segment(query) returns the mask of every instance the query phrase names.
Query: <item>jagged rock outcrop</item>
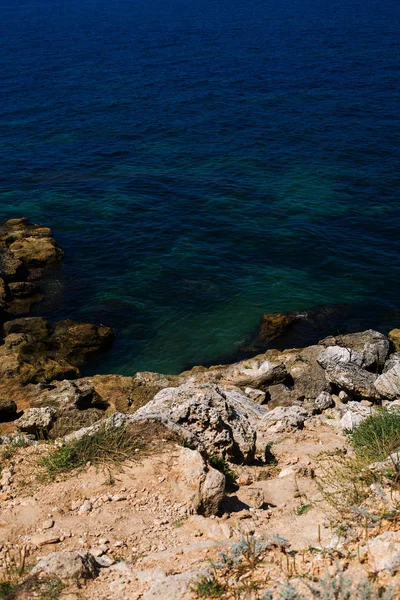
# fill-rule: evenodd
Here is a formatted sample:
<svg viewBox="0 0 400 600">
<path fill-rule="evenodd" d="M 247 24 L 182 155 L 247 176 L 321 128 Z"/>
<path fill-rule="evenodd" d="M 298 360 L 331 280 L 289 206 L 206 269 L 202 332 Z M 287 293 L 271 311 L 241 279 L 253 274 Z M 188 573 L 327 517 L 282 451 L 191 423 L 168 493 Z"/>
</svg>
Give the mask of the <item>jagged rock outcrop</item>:
<svg viewBox="0 0 400 600">
<path fill-rule="evenodd" d="M 305 422 L 310 416 L 308 412 L 302 407 L 294 405 L 294 406 L 285 407 L 281 406 L 275 408 L 265 415 L 263 419 L 263 428 L 275 433 L 288 432 L 297 429 L 303 428 Z"/>
<path fill-rule="evenodd" d="M 261 406 L 251 402 L 240 390 L 230 390 L 211 384 L 193 385 L 189 383 L 175 388 L 168 388 L 158 393 L 150 402 L 135 413 L 135 417 L 158 414 L 165 416 L 172 421 L 187 429 L 200 440 L 210 455 L 218 455 L 236 462 L 250 462 L 254 457 L 256 446 L 256 432 L 250 421 L 251 419 L 260 421 L 267 411 Z"/>
<path fill-rule="evenodd" d="M 384 373 L 378 376 L 374 383 L 376 389 L 380 396 L 386 399 L 393 400 L 400 398 L 400 363 L 397 359 L 393 359 L 389 362 L 392 364 L 385 366 Z"/>
</svg>

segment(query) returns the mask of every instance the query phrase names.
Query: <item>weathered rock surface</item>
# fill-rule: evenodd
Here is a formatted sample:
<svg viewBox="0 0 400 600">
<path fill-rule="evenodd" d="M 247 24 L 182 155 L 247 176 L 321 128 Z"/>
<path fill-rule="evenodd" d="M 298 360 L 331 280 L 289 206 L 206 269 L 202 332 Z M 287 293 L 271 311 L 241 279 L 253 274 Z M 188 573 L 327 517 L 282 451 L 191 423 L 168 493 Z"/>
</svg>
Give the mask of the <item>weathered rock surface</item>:
<svg viewBox="0 0 400 600">
<path fill-rule="evenodd" d="M 84 380 L 71 381 L 65 380 L 66 381 L 56 382 L 42 393 L 39 397 L 32 402 L 32 406 L 39 407 L 51 407 L 55 408 L 58 414 L 64 412 L 76 410 L 86 410 L 92 408 L 106 409 L 108 405 L 96 392 L 94 388 L 89 383 Z"/>
<path fill-rule="evenodd" d="M 290 431 L 294 429 L 299 429 L 303 428 L 305 420 L 310 417 L 309 413 L 303 408 L 295 405 L 290 407 L 279 406 L 270 411 L 263 419 L 264 426 L 268 428 L 271 432 L 277 433 L 281 432 Z"/>
<path fill-rule="evenodd" d="M 320 345 L 325 347 L 327 350 L 320 355 L 319 362 L 326 368 L 338 363 L 351 363 L 363 368 L 373 370 L 382 369 L 390 349 L 390 343 L 388 338 L 381 333 L 373 330 L 367 330 L 362 332 L 338 336 L 327 337 L 319 342 Z"/>
<path fill-rule="evenodd" d="M 234 392 L 212 384 L 206 384 L 194 386 L 190 383 L 174 388 L 168 388 L 158 393 L 150 402 L 135 413 L 135 417 L 157 414 L 166 416 L 172 421 L 187 429 L 202 442 L 210 455 L 214 454 L 240 462 L 248 462 L 253 459 L 256 447 L 256 432 L 250 422 L 249 417 L 260 420 L 266 412 L 264 408 L 251 402 L 245 395 L 238 390 Z"/>
<path fill-rule="evenodd" d="M 5 334 L 4 345 L 0 347 L 0 375 L 14 378 L 23 383 L 35 383 L 66 379 L 76 379 L 80 374 L 78 367 L 92 356 L 109 347 L 113 336 L 112 331 L 109 327 L 76 323 L 71 321 L 65 321 L 58 323 L 53 327 L 40 317 L 31 317 L 17 319 L 4 323 L 4 330 Z"/>
<path fill-rule="evenodd" d="M 36 281 L 40 280 L 43 276 L 45 268 L 50 267 L 59 262 L 64 253 L 53 237 L 50 229 L 32 224 L 26 219 L 12 219 L 0 225 L 0 320 L 4 321 L 13 316 L 23 314 L 29 314 L 32 305 L 40 301 L 43 296 L 40 288 Z"/>
<path fill-rule="evenodd" d="M 315 404 L 316 408 L 322 411 L 330 408 L 334 407 L 335 403 L 333 398 L 331 394 L 327 392 L 321 392 L 321 393 L 315 400 Z"/>
<path fill-rule="evenodd" d="M 383 570 L 387 570 L 392 574 L 396 573 L 400 567 L 400 536 L 399 532 L 393 532 L 387 531 L 367 541 L 361 548 L 361 558 L 367 561 L 371 572 L 377 573 Z"/>
<path fill-rule="evenodd" d="M 43 573 L 55 575 L 63 580 L 75 579 L 74 580 L 95 578 L 99 572 L 99 566 L 94 556 L 87 552 L 54 552 L 40 560 L 31 572 L 32 575 Z"/>
<path fill-rule="evenodd" d="M 172 469 L 176 483 L 183 496 L 183 500 L 187 509 L 188 513 L 201 513 L 208 516 L 216 514 L 223 497 L 225 489 L 225 476 L 217 470 L 207 466 L 201 454 L 197 451 L 182 447 L 177 450 L 174 457 L 174 465 Z"/>
<path fill-rule="evenodd" d="M 396 352 L 400 352 L 400 329 L 397 328 L 392 330 L 388 333 L 388 338 L 392 344 Z"/>
<path fill-rule="evenodd" d="M 31 224 L 27 218 L 8 220 L 0 229 L 0 245 L 9 249 L 15 257 L 23 262 L 28 267 L 48 266 L 60 260 L 64 253 L 53 237 L 50 228 L 38 226 L 40 225 Z"/>
<path fill-rule="evenodd" d="M 43 434 L 47 435 L 54 423 L 56 416 L 56 409 L 49 407 L 44 408 L 29 408 L 15 423 L 15 424 L 19 431 L 37 436 Z"/>
<path fill-rule="evenodd" d="M 378 376 L 374 383 L 374 385 L 379 395 L 390 400 L 395 400 L 400 397 L 400 363 L 392 359 L 391 363 L 393 366 L 387 370 L 385 364 L 385 372 Z"/>
<path fill-rule="evenodd" d="M 371 400 L 375 400 L 379 398 L 375 383 L 377 376 L 362 368 L 352 363 L 339 363 L 334 366 L 330 366 L 325 370 L 327 381 L 342 390 L 354 396 Z"/>
</svg>

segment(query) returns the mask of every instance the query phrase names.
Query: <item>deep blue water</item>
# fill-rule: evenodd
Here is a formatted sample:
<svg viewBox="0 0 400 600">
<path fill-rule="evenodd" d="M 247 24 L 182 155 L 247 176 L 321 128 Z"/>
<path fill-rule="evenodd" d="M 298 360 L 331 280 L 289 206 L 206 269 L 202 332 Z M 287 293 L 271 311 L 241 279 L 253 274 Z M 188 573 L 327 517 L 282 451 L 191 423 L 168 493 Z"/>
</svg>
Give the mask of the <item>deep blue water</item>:
<svg viewBox="0 0 400 600">
<path fill-rule="evenodd" d="M 66 252 L 64 267 L 49 284 L 48 303 L 40 310 L 53 320 L 66 317 L 113 324 L 118 335 L 113 351 L 95 368 L 127 374 L 143 369 L 171 372 L 230 354 L 251 334 L 263 312 L 299 310 L 340 303 L 357 307 L 359 326 L 400 325 L 400 202 L 399 150 L 400 134 L 400 6 L 397 0 L 163 0 L 0 0 L 0 220 L 21 215 L 50 226 Z"/>
</svg>

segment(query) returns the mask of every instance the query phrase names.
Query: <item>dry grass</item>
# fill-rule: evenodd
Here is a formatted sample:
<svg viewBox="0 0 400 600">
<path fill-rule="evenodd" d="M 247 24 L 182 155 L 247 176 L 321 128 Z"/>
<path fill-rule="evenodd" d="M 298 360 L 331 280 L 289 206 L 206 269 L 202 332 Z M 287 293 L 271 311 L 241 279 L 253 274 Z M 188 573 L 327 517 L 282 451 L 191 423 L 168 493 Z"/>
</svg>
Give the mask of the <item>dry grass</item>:
<svg viewBox="0 0 400 600">
<path fill-rule="evenodd" d="M 84 436 L 80 439 L 71 441 L 53 449 L 49 454 L 39 460 L 39 464 L 44 468 L 50 479 L 85 466 L 89 463 L 93 465 L 103 465 L 107 464 L 118 465 L 127 460 L 136 460 L 150 454 L 161 452 L 165 449 L 165 444 L 179 441 L 178 436 L 168 430 L 161 424 L 154 422 L 138 422 L 127 426 L 119 427 L 102 427 L 94 434 Z"/>
</svg>

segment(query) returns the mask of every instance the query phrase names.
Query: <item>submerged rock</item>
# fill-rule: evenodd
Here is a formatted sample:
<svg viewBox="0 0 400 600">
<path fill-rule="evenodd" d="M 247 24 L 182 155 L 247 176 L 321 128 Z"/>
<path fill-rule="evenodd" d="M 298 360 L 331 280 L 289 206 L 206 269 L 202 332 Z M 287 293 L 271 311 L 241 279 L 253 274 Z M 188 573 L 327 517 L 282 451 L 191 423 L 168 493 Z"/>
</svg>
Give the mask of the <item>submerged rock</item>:
<svg viewBox="0 0 400 600">
<path fill-rule="evenodd" d="M 43 277 L 45 269 L 53 266 L 60 261 L 63 255 L 63 251 L 58 245 L 49 228 L 43 227 L 30 223 L 28 219 L 23 218 L 10 220 L 0 226 L 0 321 L 5 321 L 14 315 L 29 314 L 32 304 L 42 301 L 42 293 L 37 281 Z"/>
</svg>

